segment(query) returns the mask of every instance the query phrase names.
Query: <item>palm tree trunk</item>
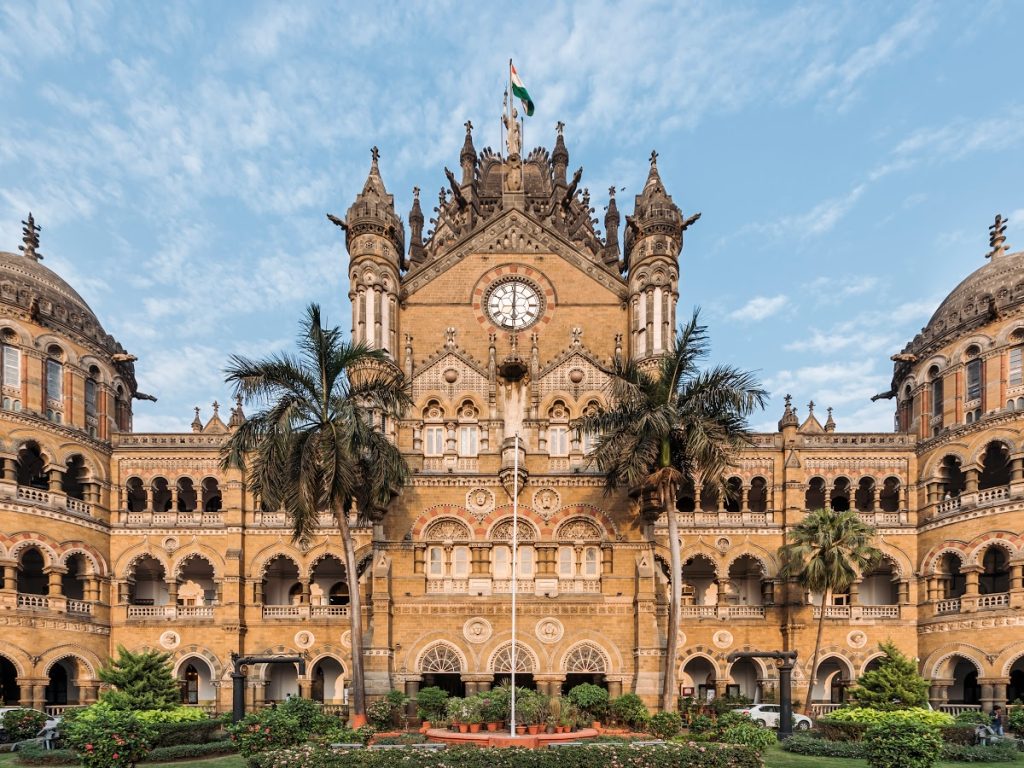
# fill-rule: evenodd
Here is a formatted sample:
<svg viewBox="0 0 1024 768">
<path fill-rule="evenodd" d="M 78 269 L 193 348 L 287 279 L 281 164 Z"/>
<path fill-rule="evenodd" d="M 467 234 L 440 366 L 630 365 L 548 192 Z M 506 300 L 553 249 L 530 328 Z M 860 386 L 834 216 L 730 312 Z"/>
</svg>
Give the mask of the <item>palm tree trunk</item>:
<svg viewBox="0 0 1024 768">
<path fill-rule="evenodd" d="M 676 660 L 678 653 L 678 637 L 681 615 L 681 557 L 675 506 L 670 498 L 669 503 L 664 505 L 668 523 L 668 531 L 671 574 L 670 583 L 670 599 L 662 698 L 662 711 L 673 711 L 677 708 L 676 685 Z"/>
<path fill-rule="evenodd" d="M 361 599 L 354 543 L 348 523 L 348 517 L 343 509 L 335 510 L 335 516 L 339 526 L 344 547 L 345 565 L 350 600 L 349 609 L 350 616 L 352 664 L 351 677 L 353 700 L 353 726 L 358 727 L 366 723 L 365 685 L 364 678 L 363 647 L 363 626 L 361 610 Z"/>
<path fill-rule="evenodd" d="M 811 713 L 812 698 L 815 686 L 818 663 L 823 636 L 823 632 L 826 615 L 826 607 L 831 601 L 832 592 L 831 589 L 826 589 L 822 596 L 815 644 L 810 671 L 810 680 L 804 706 L 804 714 L 809 717 Z"/>
</svg>

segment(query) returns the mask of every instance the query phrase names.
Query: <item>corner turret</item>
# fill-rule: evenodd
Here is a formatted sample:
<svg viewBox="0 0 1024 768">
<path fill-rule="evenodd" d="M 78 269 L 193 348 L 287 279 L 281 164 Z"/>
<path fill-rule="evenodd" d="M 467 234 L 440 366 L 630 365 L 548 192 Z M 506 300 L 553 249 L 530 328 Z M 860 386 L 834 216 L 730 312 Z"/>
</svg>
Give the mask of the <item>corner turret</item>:
<svg viewBox="0 0 1024 768">
<path fill-rule="evenodd" d="M 412 265 L 421 264 L 425 259 L 425 253 L 422 236 L 425 219 L 421 209 L 419 199 L 420 191 L 419 187 L 413 187 L 413 204 L 409 214 L 410 238 L 409 258 Z"/>
</svg>

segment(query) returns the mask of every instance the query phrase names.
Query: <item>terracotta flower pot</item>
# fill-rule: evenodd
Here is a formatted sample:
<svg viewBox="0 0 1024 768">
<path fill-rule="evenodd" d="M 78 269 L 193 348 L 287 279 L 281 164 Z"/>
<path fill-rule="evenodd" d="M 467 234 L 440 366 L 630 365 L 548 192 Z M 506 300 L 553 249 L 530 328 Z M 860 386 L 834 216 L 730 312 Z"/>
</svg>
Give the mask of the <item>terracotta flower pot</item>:
<svg viewBox="0 0 1024 768">
<path fill-rule="evenodd" d="M 469 733 L 478 733 L 481 728 L 481 723 L 469 723 Z"/>
<path fill-rule="evenodd" d="M 534 725 L 529 725 L 527 728 L 529 735 L 536 735 L 540 732 L 540 727 L 539 723 Z"/>
<path fill-rule="evenodd" d="M 516 734 L 518 735 L 522 735 L 526 733 L 526 726 L 522 725 L 517 725 L 516 728 Z"/>
<path fill-rule="evenodd" d="M 460 723 L 458 726 L 460 734 L 461 733 L 467 733 L 469 730 L 469 724 L 464 723 Z"/>
<path fill-rule="evenodd" d="M 600 731 L 601 729 L 601 722 L 596 720 L 592 722 L 592 727 L 596 730 Z"/>
<path fill-rule="evenodd" d="M 425 732 L 431 728 L 431 722 L 426 720 L 422 722 L 421 727 L 421 732 Z"/>
<path fill-rule="evenodd" d="M 487 722 L 487 731 L 491 732 L 495 732 L 498 730 L 499 724 L 498 722 Z"/>
</svg>

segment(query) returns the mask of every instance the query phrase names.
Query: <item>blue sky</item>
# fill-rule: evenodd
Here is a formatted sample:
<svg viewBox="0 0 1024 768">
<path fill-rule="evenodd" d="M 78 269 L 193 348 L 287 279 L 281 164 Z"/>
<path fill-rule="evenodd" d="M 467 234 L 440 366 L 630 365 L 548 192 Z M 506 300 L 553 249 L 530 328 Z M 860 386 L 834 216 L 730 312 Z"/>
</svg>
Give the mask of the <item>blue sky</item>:
<svg viewBox="0 0 1024 768">
<path fill-rule="evenodd" d="M 0 249 L 14 251 L 20 242 L 20 220 L 30 208 L 41 224 L 44 261 L 78 288 L 108 329 L 136 356 L 141 389 L 161 399 L 136 406 L 136 430 L 188 428 L 193 406 L 228 400 L 221 367 L 230 353 L 257 355 L 289 345 L 303 305 L 319 300 L 337 324 L 349 328 L 343 242 L 323 213 L 344 213 L 365 179 L 372 144 L 380 146 L 382 174 L 404 218 L 414 185 L 434 191 L 457 163 L 465 119 L 473 119 L 477 147 L 499 146 L 499 116 L 507 59 L 512 56 L 538 107 L 525 129 L 525 146 L 552 145 L 556 120 L 565 121 L 571 168 L 581 165 L 601 218 L 609 185 L 624 186 L 619 205 L 626 214 L 646 175 L 648 154 L 657 147 L 662 178 L 684 212 L 704 215 L 688 233 L 682 260 L 680 307 L 700 304 L 711 329 L 716 359 L 759 370 L 774 398 L 755 426 L 773 429 L 788 391 L 806 414 L 806 400 L 833 407 L 840 430 L 892 430 L 892 404 L 867 400 L 889 386 L 889 359 L 926 321 L 943 296 L 985 259 L 988 226 L 997 211 L 1010 216 L 1009 241 L 1024 246 L 1024 105 L 1019 54 L 1024 3 L 685 3 L 521 2 L 474 11 L 465 3 L 122 3 L 7 0 L 0 11 Z"/>
</svg>

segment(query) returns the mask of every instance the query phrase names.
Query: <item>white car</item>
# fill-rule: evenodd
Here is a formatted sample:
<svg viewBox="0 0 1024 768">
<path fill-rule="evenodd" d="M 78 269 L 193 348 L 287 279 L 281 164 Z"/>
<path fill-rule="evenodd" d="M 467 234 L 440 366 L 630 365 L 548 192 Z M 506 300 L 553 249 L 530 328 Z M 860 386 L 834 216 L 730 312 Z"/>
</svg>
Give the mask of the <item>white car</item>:
<svg viewBox="0 0 1024 768">
<path fill-rule="evenodd" d="M 733 711 L 750 717 L 757 725 L 778 729 L 781 715 L 780 706 L 776 704 L 755 704 L 748 707 L 735 709 Z M 792 718 L 793 730 L 809 730 L 812 725 L 811 719 L 804 715 L 793 712 Z"/>
</svg>

